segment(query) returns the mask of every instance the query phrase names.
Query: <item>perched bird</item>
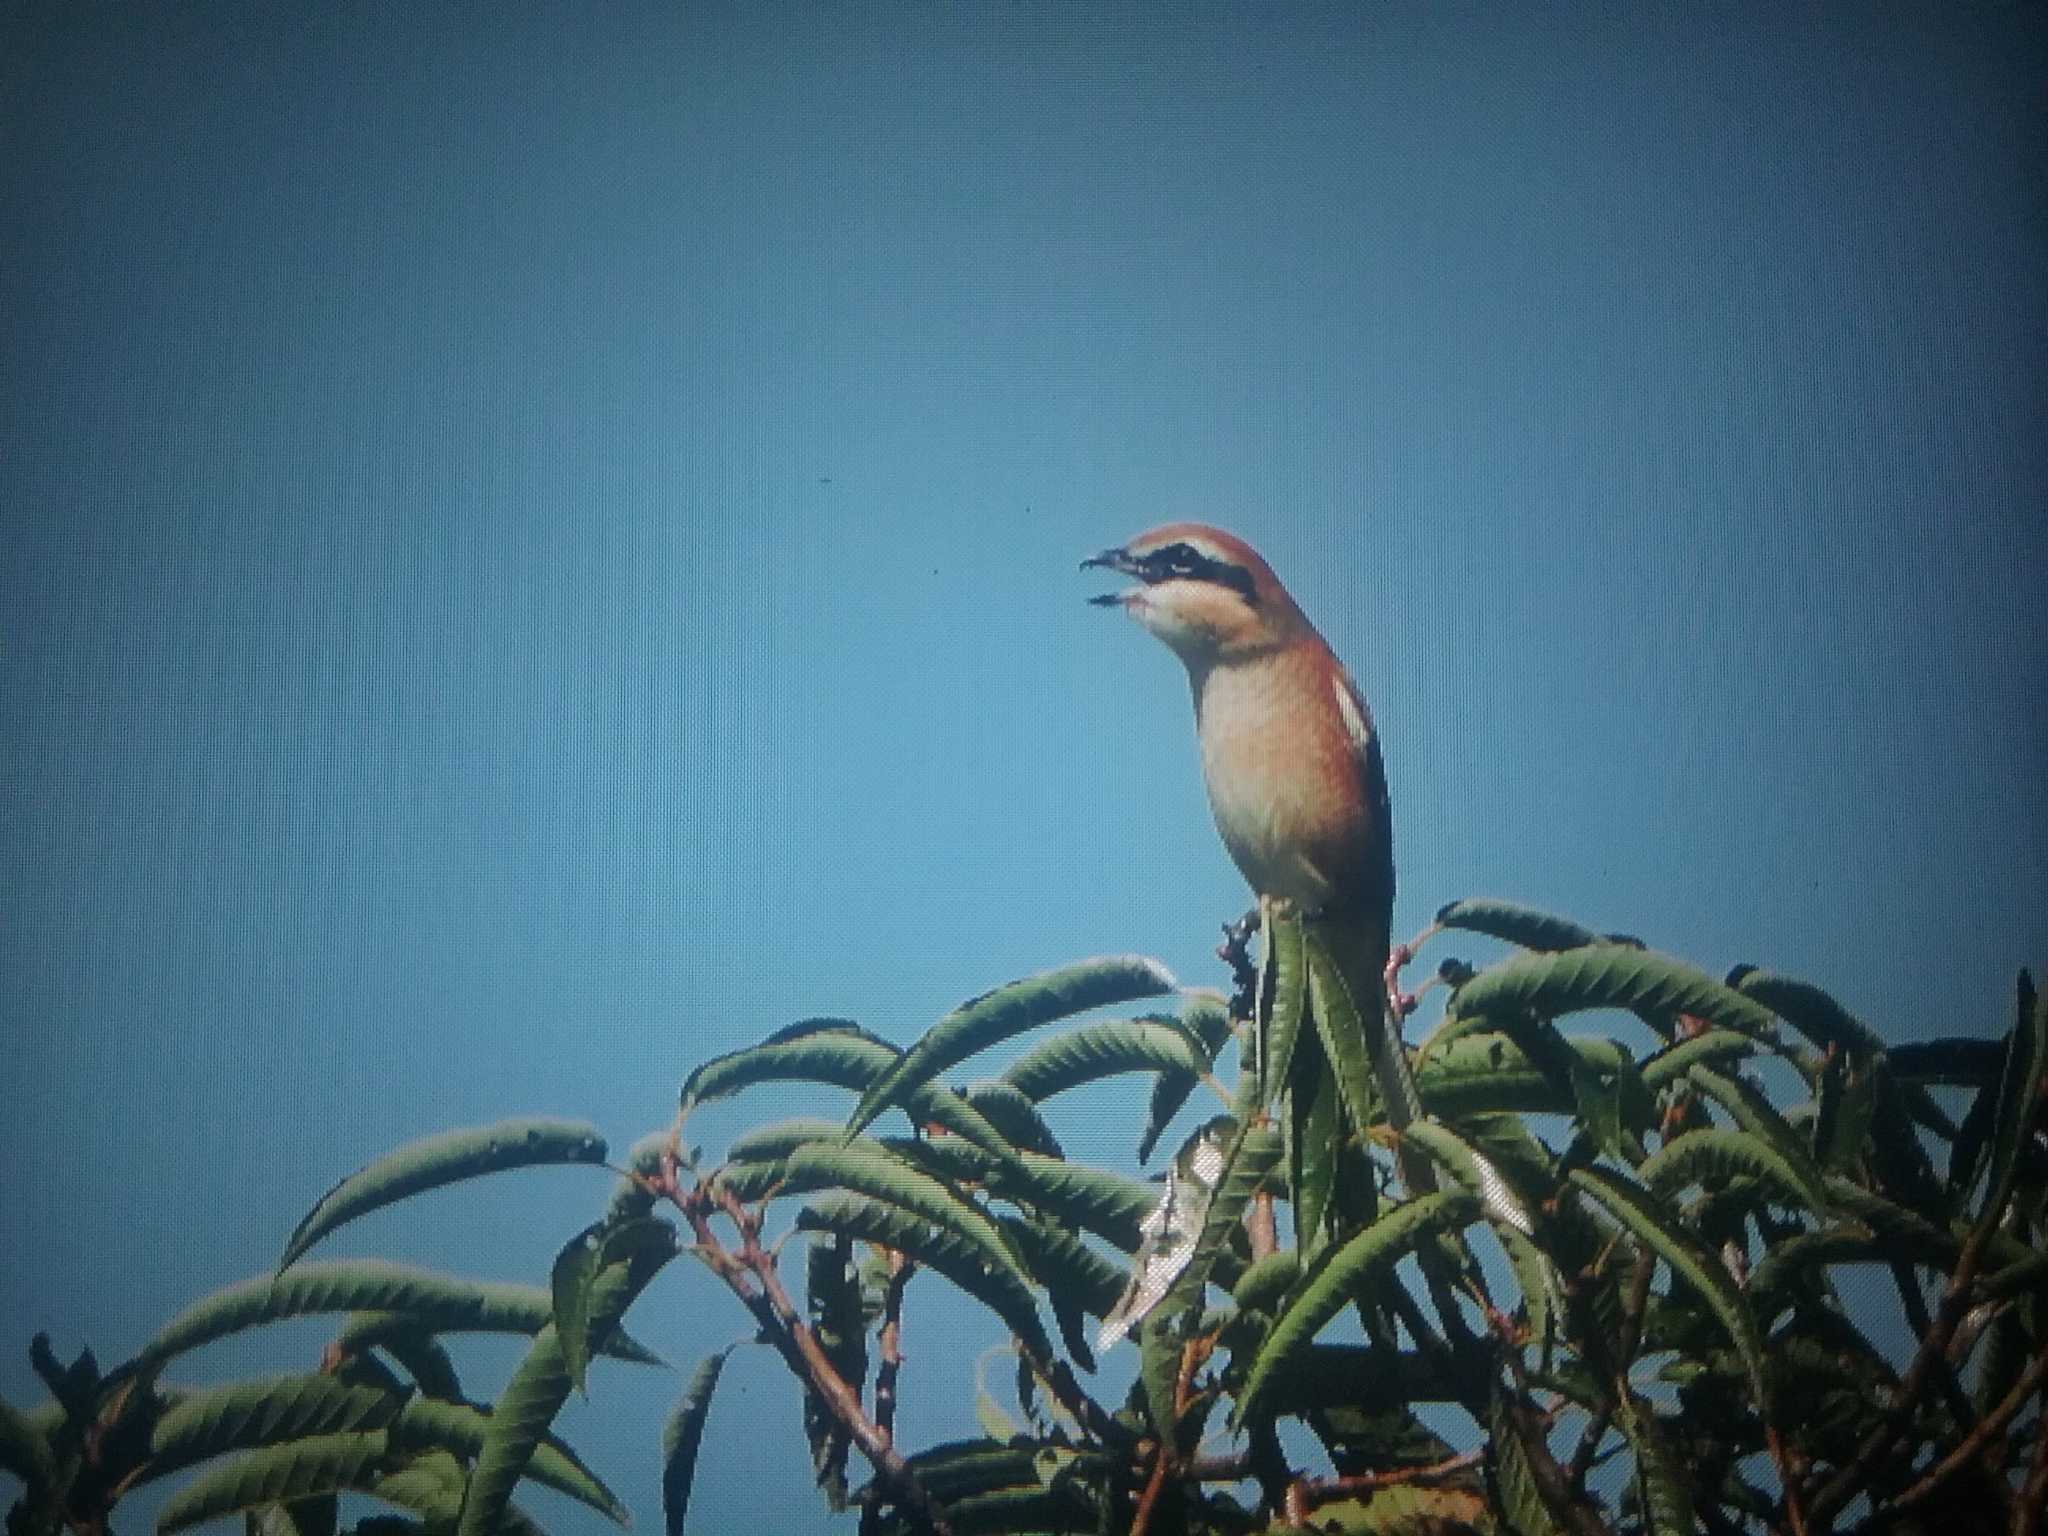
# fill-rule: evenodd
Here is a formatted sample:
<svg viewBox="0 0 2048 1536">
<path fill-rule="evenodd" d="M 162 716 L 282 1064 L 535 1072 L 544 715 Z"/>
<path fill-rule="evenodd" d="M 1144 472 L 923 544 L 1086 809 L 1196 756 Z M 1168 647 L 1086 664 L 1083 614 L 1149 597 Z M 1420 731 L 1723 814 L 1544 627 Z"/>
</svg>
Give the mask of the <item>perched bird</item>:
<svg viewBox="0 0 2048 1536">
<path fill-rule="evenodd" d="M 1171 648 L 1184 664 L 1191 685 L 1205 782 L 1217 829 L 1237 866 L 1262 903 L 1286 902 L 1314 924 L 1336 962 L 1364 1027 L 1387 1117 L 1398 1131 L 1420 1112 L 1395 1020 L 1390 1018 L 1384 989 L 1395 883 L 1387 780 L 1370 710 L 1333 652 L 1256 550 L 1228 532 L 1192 522 L 1158 527 L 1081 563 L 1135 577 L 1136 585 L 1089 601 L 1122 609 Z M 1294 1104 L 1295 1129 L 1318 1125 L 1345 1134 L 1328 1085 L 1313 1080 L 1323 1058 L 1297 1050 L 1296 1099 L 1325 1094 L 1320 1122 L 1303 1101 Z M 1428 1177 L 1404 1158 L 1404 1174 L 1411 1186 Z"/>
</svg>

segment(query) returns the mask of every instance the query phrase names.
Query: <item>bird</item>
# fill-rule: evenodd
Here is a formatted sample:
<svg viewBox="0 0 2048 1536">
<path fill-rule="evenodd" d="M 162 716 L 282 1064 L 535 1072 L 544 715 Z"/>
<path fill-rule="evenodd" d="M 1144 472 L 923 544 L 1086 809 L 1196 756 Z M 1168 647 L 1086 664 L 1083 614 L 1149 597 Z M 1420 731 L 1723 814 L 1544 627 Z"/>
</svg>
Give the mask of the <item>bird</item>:
<svg viewBox="0 0 2048 1536">
<path fill-rule="evenodd" d="M 1199 523 L 1174 521 L 1081 562 L 1133 578 L 1135 584 L 1088 600 L 1126 613 L 1174 652 L 1184 666 L 1192 694 L 1202 770 L 1217 833 L 1265 912 L 1278 903 L 1313 923 L 1344 982 L 1363 1027 L 1387 1119 L 1397 1132 L 1422 1112 L 1393 1012 L 1385 999 L 1395 881 L 1390 800 L 1381 746 L 1368 703 L 1324 638 L 1257 551 L 1231 532 Z M 1344 1125 L 1327 1064 L 1304 1029 L 1288 1084 L 1295 1135 L 1363 1130 Z M 1405 1183 L 1434 1184 L 1420 1158 L 1400 1157 Z"/>
</svg>

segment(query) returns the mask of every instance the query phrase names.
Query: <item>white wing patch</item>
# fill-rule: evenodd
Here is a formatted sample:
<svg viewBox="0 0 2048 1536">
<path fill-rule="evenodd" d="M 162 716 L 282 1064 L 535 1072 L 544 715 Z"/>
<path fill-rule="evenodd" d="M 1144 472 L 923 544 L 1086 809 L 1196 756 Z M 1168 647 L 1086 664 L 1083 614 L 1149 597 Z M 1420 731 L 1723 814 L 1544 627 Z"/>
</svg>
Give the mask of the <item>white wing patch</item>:
<svg viewBox="0 0 2048 1536">
<path fill-rule="evenodd" d="M 1371 734 L 1361 709 L 1346 678 L 1340 673 L 1332 675 L 1331 681 L 1337 704 L 1346 728 L 1358 751 L 1365 752 L 1371 740 Z"/>
</svg>

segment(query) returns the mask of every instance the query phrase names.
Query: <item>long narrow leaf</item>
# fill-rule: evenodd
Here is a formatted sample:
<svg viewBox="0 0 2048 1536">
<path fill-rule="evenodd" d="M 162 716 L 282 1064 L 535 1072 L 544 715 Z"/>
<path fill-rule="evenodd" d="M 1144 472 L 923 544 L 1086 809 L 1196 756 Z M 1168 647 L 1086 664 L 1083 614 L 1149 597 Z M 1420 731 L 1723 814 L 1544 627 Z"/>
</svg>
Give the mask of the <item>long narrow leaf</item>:
<svg viewBox="0 0 2048 1536">
<path fill-rule="evenodd" d="M 1336 1314 L 1374 1279 L 1427 1237 L 1462 1227 L 1479 1213 L 1479 1200 L 1462 1190 L 1436 1192 L 1400 1204 L 1364 1230 L 1326 1252 L 1286 1306 L 1258 1350 L 1232 1420 L 1239 1425 L 1254 1421 L 1269 1384 Z"/>
<path fill-rule="evenodd" d="M 270 1505 L 349 1490 L 375 1491 L 380 1466 L 389 1449 L 383 1430 L 315 1436 L 251 1451 L 220 1468 L 198 1478 L 167 1499 L 158 1517 L 157 1531 L 169 1534 L 206 1521 Z"/>
<path fill-rule="evenodd" d="M 698 1454 L 711 1403 L 724 1366 L 734 1346 L 725 1347 L 699 1362 L 664 1425 L 662 1436 L 662 1502 L 667 1536 L 683 1536 Z"/>
<path fill-rule="evenodd" d="M 228 1335 L 287 1318 L 311 1314 L 366 1311 L 403 1313 L 414 1325 L 432 1332 L 499 1332 L 532 1334 L 552 1319 L 550 1293 L 537 1287 L 475 1281 L 434 1271 L 377 1260 L 302 1262 L 282 1275 L 260 1274 L 205 1296 L 176 1315 L 142 1350 L 140 1360 L 153 1365 Z M 657 1357 L 620 1332 L 603 1352 L 644 1363 L 659 1363 Z"/>
<path fill-rule="evenodd" d="M 1579 1168 L 1570 1171 L 1569 1179 L 1591 1197 L 1639 1241 L 1659 1257 L 1706 1302 L 1740 1354 L 1757 1397 L 1762 1400 L 1766 1393 L 1759 1329 L 1743 1296 L 1715 1258 L 1703 1252 L 1694 1239 L 1660 1213 L 1652 1196 L 1599 1169 Z"/>
<path fill-rule="evenodd" d="M 494 1409 L 463 1500 L 457 1536 L 489 1536 L 510 1504 L 510 1496 L 571 1390 L 571 1375 L 554 1322 L 548 1323 L 537 1334 Z M 606 1238 L 600 1251 L 603 1262 L 590 1283 L 583 1324 L 593 1345 L 607 1338 L 640 1290 L 677 1250 L 672 1228 L 645 1218 L 618 1229 Z"/>
<path fill-rule="evenodd" d="M 1518 955 L 1479 974 L 1457 991 L 1453 1008 L 1458 1015 L 1504 1018 L 1531 1011 L 1547 1019 L 1582 1010 L 1608 1008 L 1658 1014 L 1684 1012 L 1706 1020 L 1710 1024 L 1767 1041 L 1775 1038 L 1775 1020 L 1767 1007 L 1673 957 L 1618 944 L 1598 944 L 1555 953 Z"/>
<path fill-rule="evenodd" d="M 151 1428 L 149 1478 L 233 1451 L 321 1435 L 384 1429 L 397 1417 L 406 1399 L 377 1389 L 350 1385 L 331 1375 L 313 1374 L 242 1381 L 186 1394 Z"/>
<path fill-rule="evenodd" d="M 831 1232 L 902 1251 L 944 1277 L 995 1312 L 1040 1360 L 1051 1357 L 1051 1347 L 1028 1287 L 1008 1269 L 990 1263 L 979 1248 L 900 1207 L 853 1193 L 829 1193 L 810 1203 L 797 1215 L 798 1230 Z"/>
<path fill-rule="evenodd" d="M 893 1046 L 861 1031 L 835 1025 L 745 1048 L 703 1063 L 688 1076 L 680 1092 L 683 1112 L 763 1083 L 787 1081 L 815 1082 L 865 1093 L 894 1072 L 902 1054 Z M 1013 1157 L 1016 1151 L 997 1129 L 959 1094 L 941 1084 L 928 1083 L 904 1093 L 905 1108 L 917 1124 L 936 1124 L 1001 1161 Z"/>
<path fill-rule="evenodd" d="M 1724 1179 L 1740 1175 L 1760 1179 L 1775 1190 L 1779 1199 L 1824 1214 L 1828 1207 L 1827 1196 L 1815 1171 L 1789 1162 L 1776 1147 L 1750 1132 L 1714 1127 L 1682 1133 L 1642 1163 L 1638 1172 L 1645 1184 L 1658 1195 L 1668 1195 L 1706 1178 Z"/>
<path fill-rule="evenodd" d="M 478 1456 L 489 1433 L 490 1414 L 472 1405 L 413 1396 L 388 1430 L 393 1450 L 442 1450 L 467 1461 Z M 569 1496 L 622 1527 L 631 1521 L 626 1508 L 617 1495 L 564 1443 L 550 1435 L 537 1444 L 525 1471 L 525 1478 Z"/>
<path fill-rule="evenodd" d="M 1435 919 L 1440 926 L 1475 932 L 1535 951 L 1556 952 L 1605 942 L 1601 935 L 1569 919 L 1505 901 L 1485 899 L 1471 899 L 1452 902 L 1439 909 Z"/>
<path fill-rule="evenodd" d="M 910 1093 L 977 1052 L 1022 1032 L 1087 1009 L 1162 995 L 1175 989 L 1175 979 L 1157 961 L 1128 955 L 1084 961 L 1014 982 L 965 1003 L 935 1025 L 864 1093 L 847 1127 L 847 1135 L 857 1134 L 889 1105 L 907 1100 Z"/>
<path fill-rule="evenodd" d="M 2030 978 L 2023 971 L 2019 977 L 2017 1017 L 2008 1041 L 1997 1092 L 1997 1110 L 1991 1135 L 1985 1198 L 1978 1220 L 1987 1231 L 2000 1220 L 2012 1193 L 2020 1148 L 2040 1113 L 2044 1075 L 2048 1075 L 2048 998 L 2036 998 Z"/>
<path fill-rule="evenodd" d="M 1162 1072 L 1154 1083 L 1149 1098 L 1147 1115 L 1137 1149 L 1137 1162 L 1147 1163 L 1160 1138 L 1196 1087 L 1198 1076 L 1187 1072 Z M 1181 1023 L 1193 1032 L 1204 1048 L 1205 1058 L 1211 1068 L 1232 1035 L 1231 1022 L 1224 998 L 1214 992 L 1191 991 L 1181 1016 Z"/>
<path fill-rule="evenodd" d="M 1124 1073 L 1168 1072 L 1197 1077 L 1208 1070 L 1208 1056 L 1199 1039 L 1176 1019 L 1155 1015 L 1131 1019 L 1101 1020 L 1075 1027 L 1035 1046 L 1005 1070 L 1002 1079 L 1034 1104 L 1073 1088 Z"/>
<path fill-rule="evenodd" d="M 536 1118 L 510 1119 L 485 1126 L 454 1130 L 411 1142 L 374 1161 L 337 1182 L 300 1221 L 285 1246 L 277 1268 L 287 1268 L 322 1237 L 355 1218 L 424 1191 L 494 1172 L 542 1164 L 602 1164 L 607 1154 L 606 1142 L 593 1126 L 578 1122 Z"/>
</svg>

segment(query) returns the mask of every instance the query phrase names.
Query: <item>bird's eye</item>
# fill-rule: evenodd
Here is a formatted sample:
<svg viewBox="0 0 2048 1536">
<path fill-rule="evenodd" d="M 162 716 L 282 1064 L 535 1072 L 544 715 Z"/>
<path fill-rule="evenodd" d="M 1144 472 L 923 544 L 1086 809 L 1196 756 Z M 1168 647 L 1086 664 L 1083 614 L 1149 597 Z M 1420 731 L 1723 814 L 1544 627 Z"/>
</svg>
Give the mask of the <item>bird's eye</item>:
<svg viewBox="0 0 2048 1536">
<path fill-rule="evenodd" d="M 1193 575 L 1201 568 L 1202 562 L 1196 551 L 1186 544 L 1173 544 L 1161 552 L 1166 567 L 1173 575 L 1184 576 Z"/>
</svg>

